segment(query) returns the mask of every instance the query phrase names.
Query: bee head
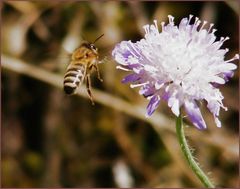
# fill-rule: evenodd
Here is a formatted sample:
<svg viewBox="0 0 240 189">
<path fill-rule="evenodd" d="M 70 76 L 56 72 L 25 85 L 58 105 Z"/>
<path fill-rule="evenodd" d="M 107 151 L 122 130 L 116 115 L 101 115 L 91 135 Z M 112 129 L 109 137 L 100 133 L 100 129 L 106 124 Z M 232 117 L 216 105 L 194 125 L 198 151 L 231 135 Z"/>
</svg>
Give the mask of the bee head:
<svg viewBox="0 0 240 189">
<path fill-rule="evenodd" d="M 96 47 L 93 43 L 86 42 L 81 45 L 81 46 L 86 48 L 96 53 L 97 53 L 98 49 Z"/>
<path fill-rule="evenodd" d="M 91 49 L 91 50 L 96 51 L 98 50 L 94 44 L 89 44 L 89 45 Z"/>
<path fill-rule="evenodd" d="M 91 50 L 95 53 L 97 53 L 98 49 L 96 48 L 95 44 L 98 40 L 104 36 L 104 34 L 101 35 L 97 38 L 95 39 L 93 43 L 87 42 L 87 41 L 82 44 L 82 46 L 83 46 Z"/>
</svg>

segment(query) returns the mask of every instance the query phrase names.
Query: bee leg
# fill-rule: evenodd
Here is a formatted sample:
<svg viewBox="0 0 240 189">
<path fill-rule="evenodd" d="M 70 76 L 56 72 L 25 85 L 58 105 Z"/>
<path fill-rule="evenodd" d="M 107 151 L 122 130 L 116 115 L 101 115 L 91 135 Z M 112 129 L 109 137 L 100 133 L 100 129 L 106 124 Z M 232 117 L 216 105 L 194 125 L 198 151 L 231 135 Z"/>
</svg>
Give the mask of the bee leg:
<svg viewBox="0 0 240 189">
<path fill-rule="evenodd" d="M 90 99 L 92 103 L 93 106 L 95 104 L 93 100 L 93 97 L 91 91 L 91 82 L 90 75 L 87 75 L 86 80 L 86 85 L 88 94 Z"/>
<path fill-rule="evenodd" d="M 99 81 L 103 82 L 103 80 L 100 76 L 100 74 L 97 64 L 94 64 L 93 66 L 95 69 L 97 73 L 97 77 Z"/>
<path fill-rule="evenodd" d="M 110 61 L 109 60 L 109 58 L 108 57 L 104 57 L 102 60 L 98 61 L 98 64 L 102 64 L 102 63 Z"/>
</svg>

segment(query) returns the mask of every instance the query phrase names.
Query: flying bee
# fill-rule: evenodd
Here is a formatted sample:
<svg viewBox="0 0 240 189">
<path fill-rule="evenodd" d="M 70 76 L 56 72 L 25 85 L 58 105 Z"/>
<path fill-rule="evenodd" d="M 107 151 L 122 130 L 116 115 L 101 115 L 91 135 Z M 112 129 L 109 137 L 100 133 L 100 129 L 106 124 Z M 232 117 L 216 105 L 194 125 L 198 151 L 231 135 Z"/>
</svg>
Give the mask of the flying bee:
<svg viewBox="0 0 240 189">
<path fill-rule="evenodd" d="M 95 42 L 101 38 L 104 34 L 103 34 L 97 38 L 93 43 L 88 42 L 84 42 L 76 49 L 75 49 L 71 55 L 71 60 L 67 68 L 64 78 L 63 84 L 64 90 L 67 95 L 71 95 L 75 93 L 77 89 L 82 83 L 86 78 L 86 84 L 87 92 L 92 103 L 92 105 L 94 105 L 93 96 L 92 97 L 91 86 L 91 80 L 90 76 L 94 69 L 97 73 L 97 78 L 102 82 L 103 80 L 101 79 L 98 67 L 98 63 L 100 63 L 99 58 L 98 50 L 95 46 Z"/>
</svg>

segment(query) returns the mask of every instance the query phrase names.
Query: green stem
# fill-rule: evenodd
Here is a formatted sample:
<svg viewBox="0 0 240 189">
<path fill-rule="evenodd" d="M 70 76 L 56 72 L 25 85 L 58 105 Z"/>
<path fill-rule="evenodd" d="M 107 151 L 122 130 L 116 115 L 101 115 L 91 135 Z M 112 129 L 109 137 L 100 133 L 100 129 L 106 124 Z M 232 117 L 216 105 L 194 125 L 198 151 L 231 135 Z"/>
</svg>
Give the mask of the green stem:
<svg viewBox="0 0 240 189">
<path fill-rule="evenodd" d="M 193 156 L 192 155 L 186 140 L 183 128 L 182 119 L 181 113 L 178 118 L 177 116 L 176 123 L 176 130 L 178 138 L 181 148 L 182 151 L 189 164 L 193 171 L 200 180 L 204 185 L 205 187 L 210 188 L 214 188 L 214 185 L 212 184 L 207 176 L 198 165 L 196 161 L 195 161 Z"/>
</svg>

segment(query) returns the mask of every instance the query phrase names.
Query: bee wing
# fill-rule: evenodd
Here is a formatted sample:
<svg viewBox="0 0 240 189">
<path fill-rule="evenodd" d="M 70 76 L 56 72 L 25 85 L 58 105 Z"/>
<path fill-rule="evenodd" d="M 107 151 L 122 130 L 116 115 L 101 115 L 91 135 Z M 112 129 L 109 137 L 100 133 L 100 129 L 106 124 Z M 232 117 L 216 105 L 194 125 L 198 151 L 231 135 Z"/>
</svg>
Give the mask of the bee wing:
<svg viewBox="0 0 240 189">
<path fill-rule="evenodd" d="M 98 60 L 98 64 L 101 64 L 109 62 L 113 62 L 113 58 L 110 56 L 105 56 L 104 58 L 99 61 Z"/>
<path fill-rule="evenodd" d="M 109 62 L 113 62 L 113 59 L 111 54 L 112 52 L 112 50 L 114 46 L 107 46 L 109 47 L 101 48 L 100 52 L 99 50 L 100 57 L 100 61 L 98 63 L 100 64 Z"/>
</svg>

